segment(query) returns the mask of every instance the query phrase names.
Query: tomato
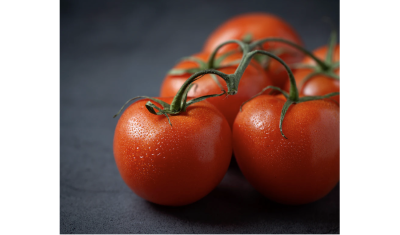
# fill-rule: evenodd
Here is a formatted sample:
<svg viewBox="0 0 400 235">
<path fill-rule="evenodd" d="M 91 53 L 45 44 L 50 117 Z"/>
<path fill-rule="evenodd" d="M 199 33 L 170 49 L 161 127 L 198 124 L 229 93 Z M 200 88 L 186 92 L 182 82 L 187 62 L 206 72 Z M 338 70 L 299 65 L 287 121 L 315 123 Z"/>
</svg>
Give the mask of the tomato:
<svg viewBox="0 0 400 235">
<path fill-rule="evenodd" d="M 299 90 L 300 96 L 320 96 L 328 94 L 334 92 L 340 92 L 340 81 L 329 77 L 325 75 L 316 75 L 314 76 L 303 84 L 303 79 L 305 78 L 315 70 L 313 69 L 296 69 L 294 73 L 297 85 Z M 314 51 L 313 50 L 313 54 L 318 58 L 325 61 L 328 49 L 326 45 Z M 333 62 L 340 62 L 340 46 L 336 45 L 333 52 Z M 309 65 L 317 66 L 316 62 L 312 59 L 310 57 L 306 57 L 302 62 L 302 64 Z M 331 98 L 340 104 L 340 96 L 335 96 Z M 288 80 L 285 87 L 285 90 L 289 91 L 290 84 Z M 334 73 L 339 76 L 340 68 L 334 69 Z"/>
<path fill-rule="evenodd" d="M 163 205 L 176 206 L 190 204 L 204 197 L 216 187 L 222 179 L 228 168 L 232 154 L 231 135 L 230 127 L 222 114 L 212 105 L 206 101 L 196 103 L 187 108 L 186 112 L 170 116 L 172 128 L 169 124 L 167 118 L 163 115 L 158 116 L 150 113 L 145 106 L 148 99 L 144 99 L 131 104 L 121 116 L 116 127 L 114 139 L 114 153 L 116 164 L 125 183 L 139 196 L 151 202 Z M 170 104 L 173 98 L 157 98 Z M 160 108 L 160 104 L 155 104 Z"/>
<path fill-rule="evenodd" d="M 287 139 L 280 134 L 279 124 L 281 111 L 286 99 L 279 96 L 261 95 L 251 100 L 243 106 L 242 112 L 238 114 L 233 126 L 233 147 L 236 160 L 243 174 L 253 187 L 266 197 L 274 201 L 285 204 L 303 204 L 315 201 L 323 197 L 331 191 L 339 181 L 339 107 L 333 102 L 325 100 L 317 100 L 292 104 L 287 111 L 282 124 L 282 129 Z"/>
<path fill-rule="evenodd" d="M 234 39 L 242 40 L 249 35 L 251 36 L 251 41 L 259 40 L 270 37 L 279 37 L 293 42 L 299 45 L 303 45 L 303 44 L 300 38 L 293 28 L 286 22 L 274 15 L 263 13 L 247 13 L 231 18 L 216 29 L 208 38 L 204 46 L 203 51 L 210 53 L 219 45 L 226 41 Z M 278 56 L 284 60 L 289 65 L 299 62 L 303 57 L 303 53 L 286 44 L 277 42 L 268 42 L 263 45 L 264 50 L 268 50 L 277 52 Z M 266 70 L 273 80 L 273 85 L 283 88 L 288 79 L 287 74 L 283 66 L 278 62 L 274 60 L 271 60 Z M 220 49 L 222 53 L 239 47 L 235 44 L 228 44 Z M 278 52 L 278 50 L 282 50 L 282 52 Z"/>
<path fill-rule="evenodd" d="M 238 93 L 232 96 L 223 96 L 206 99 L 211 103 L 217 107 L 226 118 L 231 127 L 242 103 L 246 101 L 261 91 L 265 87 L 273 84 L 270 78 L 258 63 L 252 61 L 246 69 L 241 78 L 238 88 Z M 210 74 L 208 74 L 195 82 L 198 85 L 197 88 L 193 88 L 189 91 L 188 95 L 192 97 L 196 97 L 213 94 L 220 93 L 221 89 L 217 83 L 212 78 Z M 189 78 L 191 74 L 186 73 L 181 75 L 167 75 L 161 87 L 160 96 L 165 97 L 174 96 L 178 91 L 184 82 Z M 191 61 L 184 61 L 177 64 L 174 68 L 175 69 L 199 68 L 199 65 Z M 237 53 L 229 56 L 220 64 L 223 66 L 242 57 L 242 53 Z M 218 69 L 217 70 L 227 74 L 233 74 L 238 66 L 234 65 Z M 209 55 L 208 53 L 200 53 L 194 56 L 206 62 L 208 61 Z M 221 78 L 217 78 L 225 90 L 227 90 L 226 82 Z"/>
</svg>

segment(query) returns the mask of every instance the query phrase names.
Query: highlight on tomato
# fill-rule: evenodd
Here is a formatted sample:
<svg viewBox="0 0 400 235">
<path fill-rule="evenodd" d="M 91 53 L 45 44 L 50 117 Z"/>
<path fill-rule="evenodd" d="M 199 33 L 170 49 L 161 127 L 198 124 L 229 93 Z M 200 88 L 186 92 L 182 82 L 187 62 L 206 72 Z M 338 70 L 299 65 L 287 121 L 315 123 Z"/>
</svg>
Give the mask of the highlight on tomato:
<svg viewBox="0 0 400 235">
<path fill-rule="evenodd" d="M 265 13 L 248 13 L 233 17 L 222 24 L 209 36 L 203 48 L 204 53 L 205 52 L 211 53 L 217 46 L 226 41 L 234 39 L 243 41 L 249 43 L 265 38 L 279 38 L 287 40 L 299 45 L 304 45 L 295 29 L 282 19 L 274 15 Z M 303 57 L 303 53 L 286 44 L 278 42 L 267 42 L 261 45 L 260 44 L 262 50 L 266 50 L 272 52 L 280 57 L 290 66 L 293 64 L 301 61 Z M 256 58 L 262 65 L 273 81 L 273 85 L 283 89 L 285 84 L 288 79 L 285 69 L 280 63 L 274 60 L 269 60 L 268 57 L 260 56 Z M 237 45 L 231 44 L 221 49 L 221 52 L 225 52 L 238 49 Z"/>
<path fill-rule="evenodd" d="M 182 85 L 190 75 L 203 70 L 214 69 L 227 74 L 234 74 L 242 57 L 242 53 L 238 52 L 218 53 L 210 65 L 209 60 L 212 54 L 203 52 L 184 59 L 178 63 L 165 78 L 161 87 L 160 94 L 161 97 L 167 97 L 174 96 L 179 90 Z M 223 96 L 211 98 L 206 100 L 216 106 L 219 111 L 224 115 L 230 125 L 232 125 L 242 103 L 249 99 L 261 91 L 266 86 L 272 85 L 272 81 L 268 74 L 266 74 L 261 66 L 253 60 L 247 67 L 241 77 L 239 85 L 237 89 L 239 91 L 233 96 Z M 195 83 L 199 86 L 190 90 L 188 96 L 193 97 L 198 97 L 218 93 L 222 89 L 227 90 L 227 84 L 222 78 L 218 77 L 214 74 L 207 74 Z"/>
<path fill-rule="evenodd" d="M 339 94 L 337 92 L 322 96 L 299 97 L 294 77 L 289 67 L 279 60 L 285 67 L 289 75 L 291 84 L 289 93 L 274 87 L 283 94 L 279 96 L 274 96 L 262 94 L 245 103 L 236 118 L 232 129 L 234 154 L 239 167 L 245 177 L 256 190 L 271 200 L 284 204 L 304 204 L 316 201 L 329 193 L 339 181 L 339 154 L 340 150 L 339 143 L 339 109 L 338 105 L 325 99 Z"/>
<path fill-rule="evenodd" d="M 151 202 L 162 205 L 175 206 L 187 205 L 201 199 L 213 190 L 221 181 L 227 170 L 232 156 L 231 131 L 228 123 L 223 115 L 211 104 L 203 99 L 224 95 L 225 93 L 194 98 L 187 98 L 188 91 L 194 87 L 193 81 L 206 72 L 203 71 L 194 75 L 185 82 L 176 96 L 172 98 L 135 97 L 127 102 L 120 111 L 131 101 L 137 98 L 145 98 L 132 104 L 123 112 L 116 126 L 113 145 L 116 164 L 123 180 L 137 195 Z"/>
<path fill-rule="evenodd" d="M 300 96 L 319 96 L 334 92 L 340 92 L 340 82 L 339 78 L 340 68 L 340 48 L 339 44 L 336 44 L 336 33 L 333 32 L 328 46 L 323 46 L 313 51 L 312 54 L 321 61 L 317 61 L 312 57 L 305 57 L 303 61 L 297 66 L 298 68 L 294 70 L 294 74 L 299 91 Z M 340 96 L 335 96 L 331 98 L 339 104 L 340 104 Z M 285 90 L 289 90 L 290 82 L 288 81 L 285 87 Z"/>
</svg>

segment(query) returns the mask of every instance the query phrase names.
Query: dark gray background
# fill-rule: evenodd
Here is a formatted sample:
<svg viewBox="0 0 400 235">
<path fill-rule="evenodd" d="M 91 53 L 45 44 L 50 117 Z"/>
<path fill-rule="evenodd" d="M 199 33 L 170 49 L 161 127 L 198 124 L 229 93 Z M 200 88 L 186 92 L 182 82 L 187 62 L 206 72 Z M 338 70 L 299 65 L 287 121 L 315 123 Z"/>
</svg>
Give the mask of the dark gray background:
<svg viewBox="0 0 400 235">
<path fill-rule="evenodd" d="M 60 137 L 60 233 L 339 233 L 339 185 L 323 199 L 311 204 L 300 206 L 287 206 L 274 203 L 263 197 L 249 185 L 240 172 L 234 160 L 225 177 L 218 187 L 202 200 L 184 207 L 168 207 L 152 204 L 136 196 L 125 184 L 120 176 L 113 158 L 112 146 L 114 130 L 117 120 L 112 118 L 125 101 L 132 97 L 140 95 L 157 96 L 165 74 L 180 58 L 200 51 L 207 37 L 216 27 L 229 18 L 240 13 L 259 11 L 273 13 L 283 18 L 296 29 L 308 49 L 313 49 L 327 43 L 331 26 L 323 21 L 326 16 L 339 28 L 339 1 L 248 1 L 108 1 L 61 1 L 60 32 L 61 43 L 60 100 L 61 104 Z"/>
</svg>

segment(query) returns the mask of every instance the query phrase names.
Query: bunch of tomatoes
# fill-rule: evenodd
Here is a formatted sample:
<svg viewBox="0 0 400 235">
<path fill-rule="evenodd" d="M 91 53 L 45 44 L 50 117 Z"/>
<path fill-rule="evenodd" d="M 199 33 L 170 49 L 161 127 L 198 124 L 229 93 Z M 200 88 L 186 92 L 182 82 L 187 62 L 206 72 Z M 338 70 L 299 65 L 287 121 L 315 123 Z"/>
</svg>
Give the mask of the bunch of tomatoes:
<svg viewBox="0 0 400 235">
<path fill-rule="evenodd" d="M 248 13 L 230 19 L 217 28 L 208 38 L 202 52 L 185 58 L 169 71 L 161 87 L 160 98 L 142 96 L 131 99 L 126 104 L 137 98 L 145 98 L 130 104 L 122 114 L 116 127 L 114 139 L 114 154 L 117 166 L 124 181 L 138 196 L 157 204 L 175 206 L 185 205 L 198 201 L 212 191 L 220 182 L 228 169 L 233 154 L 244 176 L 256 190 L 271 200 L 285 204 L 303 204 L 315 201 L 323 197 L 333 189 L 339 180 L 339 47 L 334 33 L 327 45 L 312 52 L 306 50 L 294 29 L 281 19 L 273 15 L 262 13 Z"/>
</svg>

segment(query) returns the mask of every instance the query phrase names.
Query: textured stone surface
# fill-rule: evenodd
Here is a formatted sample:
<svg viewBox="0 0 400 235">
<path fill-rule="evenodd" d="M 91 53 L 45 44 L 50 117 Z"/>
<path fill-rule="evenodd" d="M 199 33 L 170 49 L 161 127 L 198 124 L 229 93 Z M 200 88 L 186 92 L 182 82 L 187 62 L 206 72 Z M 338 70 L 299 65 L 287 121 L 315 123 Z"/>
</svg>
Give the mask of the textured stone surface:
<svg viewBox="0 0 400 235">
<path fill-rule="evenodd" d="M 271 12 L 282 17 L 297 29 L 307 48 L 313 49 L 327 43 L 331 27 L 321 20 L 327 15 L 335 25 L 339 25 L 339 1 L 126 1 L 61 1 L 61 77 L 60 98 L 61 102 L 60 197 L 60 233 L 339 233 L 339 185 L 324 198 L 317 202 L 301 206 L 285 206 L 274 203 L 264 198 L 248 184 L 240 172 L 235 161 L 231 163 L 228 173 L 218 187 L 203 199 L 191 205 L 176 208 L 155 205 L 136 196 L 123 182 L 115 165 L 112 149 L 113 133 L 117 120 L 112 118 L 125 101 L 137 95 L 157 96 L 165 74 L 180 58 L 200 51 L 207 36 L 221 23 L 228 18 L 240 13 L 255 11 Z"/>
</svg>

